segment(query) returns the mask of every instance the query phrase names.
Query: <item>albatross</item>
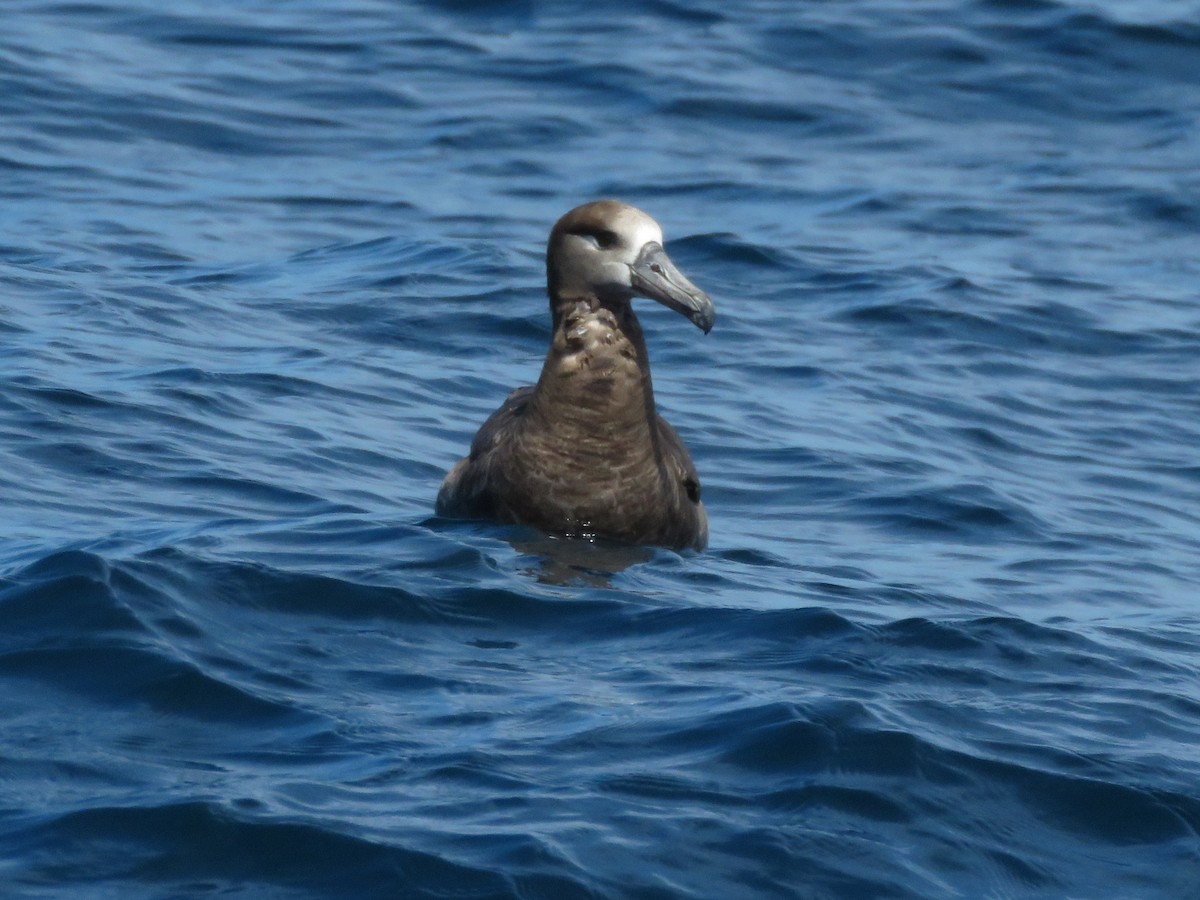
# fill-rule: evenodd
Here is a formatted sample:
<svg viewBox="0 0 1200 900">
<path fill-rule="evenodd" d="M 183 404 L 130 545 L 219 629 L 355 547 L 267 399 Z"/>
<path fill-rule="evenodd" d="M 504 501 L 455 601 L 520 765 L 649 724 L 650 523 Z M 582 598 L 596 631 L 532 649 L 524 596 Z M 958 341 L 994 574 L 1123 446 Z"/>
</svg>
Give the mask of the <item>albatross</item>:
<svg viewBox="0 0 1200 900">
<path fill-rule="evenodd" d="M 656 411 L 646 344 L 630 301 L 636 296 L 653 299 L 686 317 L 707 334 L 716 320 L 712 300 L 680 272 L 664 251 L 662 229 L 647 213 L 625 203 L 610 199 L 590 202 L 569 211 L 552 227 L 547 248 L 547 277 L 553 335 L 537 385 L 516 388 L 475 434 L 469 454 L 450 469 L 439 491 L 435 508 L 439 515 L 529 525 L 548 532 L 679 549 L 705 549 L 708 529 L 698 475 L 687 449 L 672 427 Z"/>
</svg>

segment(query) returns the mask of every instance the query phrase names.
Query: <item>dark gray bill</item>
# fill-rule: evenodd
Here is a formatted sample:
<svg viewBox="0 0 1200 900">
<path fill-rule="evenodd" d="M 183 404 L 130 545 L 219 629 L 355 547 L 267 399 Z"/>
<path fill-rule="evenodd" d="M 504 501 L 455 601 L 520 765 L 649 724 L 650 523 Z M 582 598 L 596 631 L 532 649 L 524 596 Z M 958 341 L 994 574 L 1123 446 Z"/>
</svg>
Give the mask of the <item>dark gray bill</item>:
<svg viewBox="0 0 1200 900">
<path fill-rule="evenodd" d="M 677 269 L 660 244 L 652 242 L 645 245 L 631 268 L 631 283 L 636 293 L 655 300 L 684 315 L 707 334 L 715 322 L 715 308 L 710 298 Z"/>
</svg>

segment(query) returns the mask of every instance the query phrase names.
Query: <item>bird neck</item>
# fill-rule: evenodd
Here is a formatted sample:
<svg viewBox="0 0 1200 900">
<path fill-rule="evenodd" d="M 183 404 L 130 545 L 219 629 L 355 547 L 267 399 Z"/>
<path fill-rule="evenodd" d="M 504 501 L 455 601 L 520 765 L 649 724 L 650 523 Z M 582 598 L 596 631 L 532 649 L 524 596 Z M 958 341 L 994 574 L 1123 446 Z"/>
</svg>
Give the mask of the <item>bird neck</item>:
<svg viewBox="0 0 1200 900">
<path fill-rule="evenodd" d="M 642 330 L 628 302 L 606 303 L 593 295 L 574 297 L 552 297 L 554 331 L 530 412 L 546 426 L 609 442 L 610 448 L 626 440 L 654 443 L 653 423 L 656 415 L 648 357 Z"/>
</svg>

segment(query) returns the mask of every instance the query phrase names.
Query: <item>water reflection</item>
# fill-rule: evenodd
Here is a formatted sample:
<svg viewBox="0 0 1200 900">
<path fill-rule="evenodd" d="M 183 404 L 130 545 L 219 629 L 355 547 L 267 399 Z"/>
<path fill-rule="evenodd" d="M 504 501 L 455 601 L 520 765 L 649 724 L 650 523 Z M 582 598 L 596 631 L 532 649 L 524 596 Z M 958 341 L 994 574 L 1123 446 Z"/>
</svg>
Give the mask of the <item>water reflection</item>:
<svg viewBox="0 0 1200 900">
<path fill-rule="evenodd" d="M 611 577 L 635 564 L 650 561 L 657 551 L 652 548 L 624 544 L 596 539 L 546 534 L 526 535 L 518 539 L 509 539 L 509 543 L 520 553 L 532 558 L 533 565 L 521 570 L 542 583 L 557 585 L 575 584 L 593 587 L 611 587 Z"/>
</svg>

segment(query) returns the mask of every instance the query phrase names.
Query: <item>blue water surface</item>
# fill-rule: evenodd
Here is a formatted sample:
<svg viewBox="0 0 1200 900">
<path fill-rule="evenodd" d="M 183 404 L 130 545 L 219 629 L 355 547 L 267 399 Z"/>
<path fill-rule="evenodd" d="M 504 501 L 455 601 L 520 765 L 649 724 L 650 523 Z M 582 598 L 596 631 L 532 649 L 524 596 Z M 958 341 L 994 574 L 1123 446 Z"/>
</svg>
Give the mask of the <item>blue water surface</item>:
<svg viewBox="0 0 1200 900">
<path fill-rule="evenodd" d="M 1200 3 L 1182 0 L 890 0 L 612 3 L 197 0 L 9 1 L 0 35 L 0 890 L 4 898 L 1194 898 L 1200 890 Z M 606 195 L 636 203 L 662 222 L 672 257 L 717 300 L 718 325 L 707 337 L 667 309 L 640 301 L 661 409 L 689 444 L 703 480 L 713 538 L 704 554 L 590 544 L 432 514 L 439 479 L 510 389 L 535 380 L 549 335 L 542 256 L 549 226 L 572 205 Z"/>
</svg>

